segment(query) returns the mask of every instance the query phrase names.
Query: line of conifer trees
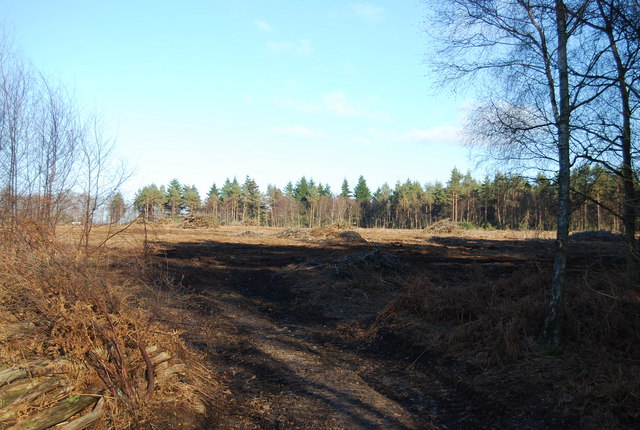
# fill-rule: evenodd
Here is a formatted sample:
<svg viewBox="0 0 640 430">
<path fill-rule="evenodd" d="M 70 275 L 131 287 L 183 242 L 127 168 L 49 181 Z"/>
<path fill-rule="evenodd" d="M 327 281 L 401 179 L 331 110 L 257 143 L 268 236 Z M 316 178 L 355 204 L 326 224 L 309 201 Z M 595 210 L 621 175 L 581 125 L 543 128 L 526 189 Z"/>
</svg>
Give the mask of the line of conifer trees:
<svg viewBox="0 0 640 430">
<path fill-rule="evenodd" d="M 198 213 L 207 213 L 223 225 L 239 224 L 284 227 L 319 227 L 336 224 L 370 228 L 424 228 L 442 219 L 450 219 L 470 226 L 501 229 L 531 229 L 550 230 L 555 228 L 555 207 L 557 200 L 557 188 L 554 180 L 540 174 L 531 179 L 519 174 L 497 173 L 480 181 L 454 167 L 448 181 L 423 184 L 410 180 L 398 182 L 392 187 L 385 183 L 374 191 L 370 190 L 364 177 L 360 176 L 353 189 L 344 179 L 340 191 L 335 193 L 329 186 L 304 177 L 294 183 L 290 182 L 282 189 L 269 184 L 263 193 L 255 180 L 247 176 L 242 184 L 236 178 L 228 179 L 220 186 L 213 184 L 203 200 L 195 186 L 183 185 L 175 178 L 166 186 L 148 185 L 139 190 L 134 201 L 135 210 L 148 220 Z M 620 200 L 621 184 L 615 176 L 601 168 L 586 165 L 574 171 L 572 179 L 572 230 L 605 230 L 619 231 L 622 227 L 619 215 L 622 211 Z"/>
</svg>

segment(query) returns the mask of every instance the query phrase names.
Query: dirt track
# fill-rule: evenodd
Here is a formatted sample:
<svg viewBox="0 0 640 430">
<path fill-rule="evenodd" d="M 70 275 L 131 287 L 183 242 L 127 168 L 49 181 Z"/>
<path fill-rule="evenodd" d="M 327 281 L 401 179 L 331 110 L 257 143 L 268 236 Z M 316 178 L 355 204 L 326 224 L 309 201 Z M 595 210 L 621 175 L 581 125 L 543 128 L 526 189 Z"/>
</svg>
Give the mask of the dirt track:
<svg viewBox="0 0 640 430">
<path fill-rule="evenodd" d="M 551 242 L 537 239 L 524 246 L 522 241 L 493 241 L 479 238 L 468 241 L 464 248 L 447 239 L 428 240 L 415 233 L 396 241 L 373 237 L 363 244 L 341 243 L 323 238 L 274 238 L 272 232 L 262 230 L 250 234 L 238 229 L 205 234 L 159 235 L 158 259 L 180 278 L 189 295 L 179 320 L 174 321 L 193 345 L 205 353 L 215 369 L 225 375 L 229 385 L 228 404 L 222 406 L 215 419 L 218 428 L 317 429 L 491 429 L 520 428 L 525 429 L 578 428 L 576 417 L 565 415 L 554 406 L 555 401 L 541 398 L 537 387 L 500 385 L 500 374 L 491 380 L 475 378 L 482 373 L 474 364 L 416 346 L 394 336 L 378 332 L 373 339 L 366 332 L 379 313 L 399 289 L 379 274 L 381 287 L 340 298 L 325 296 L 301 289 L 300 285 L 318 275 L 318 270 L 349 258 L 357 259 L 376 251 L 405 263 L 402 276 L 411 276 L 413 272 L 428 270 L 432 278 L 464 276 L 465 266 L 480 265 L 496 276 L 511 272 L 522 264 L 545 264 Z"/>
</svg>

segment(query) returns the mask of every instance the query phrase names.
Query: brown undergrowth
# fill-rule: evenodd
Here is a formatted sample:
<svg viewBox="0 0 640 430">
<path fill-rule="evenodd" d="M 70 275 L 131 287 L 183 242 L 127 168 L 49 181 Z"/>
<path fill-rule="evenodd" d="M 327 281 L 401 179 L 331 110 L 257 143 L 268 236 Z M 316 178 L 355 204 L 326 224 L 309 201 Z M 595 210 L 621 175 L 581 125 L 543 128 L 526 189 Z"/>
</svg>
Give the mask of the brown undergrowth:
<svg viewBox="0 0 640 430">
<path fill-rule="evenodd" d="M 392 254 L 375 249 L 348 255 L 328 261 L 310 261 L 304 264 L 291 266 L 278 274 L 290 282 L 296 297 L 293 301 L 292 308 L 297 311 L 309 314 L 316 312 L 324 318 L 343 318 L 355 315 L 363 319 L 374 318 L 377 313 L 399 289 L 403 279 L 401 274 L 405 265 Z"/>
<path fill-rule="evenodd" d="M 216 389 L 220 386 L 211 372 L 204 366 L 202 357 L 188 348 L 180 338 L 180 334 L 163 326 L 140 300 L 130 294 L 128 286 L 111 278 L 107 269 L 100 263 L 100 252 L 93 252 L 91 258 L 60 242 L 45 229 L 36 224 L 22 224 L 5 235 L 1 244 L 0 269 L 0 324 L 6 327 L 20 327 L 20 330 L 6 330 L 1 333 L 0 367 L 19 367 L 38 359 L 54 364 L 51 372 L 65 379 L 64 390 L 41 396 L 34 402 L 23 403 L 3 426 L 27 421 L 38 411 L 47 409 L 69 394 L 102 396 L 106 401 L 105 411 L 93 428 L 171 428 L 191 423 L 192 427 L 202 426 L 210 406 L 214 406 Z"/>
<path fill-rule="evenodd" d="M 381 312 L 370 333 L 390 332 L 411 343 L 440 350 L 455 358 L 471 362 L 481 369 L 475 383 L 493 386 L 519 381 L 525 375 L 528 384 L 539 387 L 541 393 L 550 387 L 554 397 L 565 411 L 580 416 L 584 428 L 635 428 L 640 419 L 640 301 L 637 296 L 619 288 L 616 274 L 582 272 L 573 274 L 568 280 L 563 327 L 565 344 L 561 350 L 539 350 L 537 340 L 546 308 L 550 271 L 532 265 L 503 278 L 491 279 L 485 275 L 480 267 L 471 267 L 465 283 L 456 285 L 438 285 L 430 281 L 428 274 L 413 278 L 399 295 Z"/>
</svg>

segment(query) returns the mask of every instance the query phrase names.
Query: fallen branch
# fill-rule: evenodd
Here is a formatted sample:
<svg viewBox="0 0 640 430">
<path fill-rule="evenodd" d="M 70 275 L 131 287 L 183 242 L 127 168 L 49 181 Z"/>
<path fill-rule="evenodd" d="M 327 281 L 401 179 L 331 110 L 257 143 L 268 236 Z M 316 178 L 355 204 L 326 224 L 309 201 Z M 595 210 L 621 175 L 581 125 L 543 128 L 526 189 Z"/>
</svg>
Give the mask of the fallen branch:
<svg viewBox="0 0 640 430">
<path fill-rule="evenodd" d="M 18 423 L 8 430 L 43 430 L 58 424 L 66 420 L 90 406 L 98 401 L 98 396 L 94 395 L 76 395 L 67 398 L 59 402 L 51 408 L 35 414 Z"/>
<path fill-rule="evenodd" d="M 146 367 L 147 383 L 147 397 L 151 397 L 153 393 L 154 387 L 154 376 L 152 360 L 150 358 L 143 344 L 141 338 L 138 341 L 138 347 L 145 362 Z"/>
<path fill-rule="evenodd" d="M 16 366 L 0 371 L 0 385 L 9 384 L 14 381 L 28 377 L 37 376 L 42 376 L 53 373 L 52 367 L 68 364 L 70 362 L 64 358 L 52 361 L 46 360 L 37 360 L 28 362 L 21 366 Z"/>
<path fill-rule="evenodd" d="M 23 381 L 19 381 L 9 386 L 0 398 L 0 405 L 2 405 L 2 409 L 0 409 L 0 422 L 13 421 L 17 416 L 16 411 L 20 405 L 29 403 L 36 399 L 40 396 L 58 388 L 62 388 L 65 384 L 63 379 L 58 377 L 48 378 L 39 383 L 36 379 L 31 379 Z"/>
<path fill-rule="evenodd" d="M 101 418 L 103 413 L 105 401 L 102 396 L 92 411 L 73 421 L 64 426 L 59 430 L 82 430 L 88 427 L 94 423 Z"/>
</svg>

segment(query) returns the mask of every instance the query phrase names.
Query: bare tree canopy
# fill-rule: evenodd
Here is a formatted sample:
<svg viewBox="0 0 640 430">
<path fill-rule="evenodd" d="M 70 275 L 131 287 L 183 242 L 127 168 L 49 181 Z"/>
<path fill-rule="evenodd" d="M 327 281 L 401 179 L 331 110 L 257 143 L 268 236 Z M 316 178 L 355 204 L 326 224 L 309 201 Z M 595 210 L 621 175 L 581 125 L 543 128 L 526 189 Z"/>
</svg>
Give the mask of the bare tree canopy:
<svg viewBox="0 0 640 430">
<path fill-rule="evenodd" d="M 8 40 L 5 36 L 0 42 L 0 188 L 1 192 L 0 209 L 0 221 L 11 227 L 17 220 L 31 219 L 39 222 L 53 230 L 58 223 L 70 220 L 80 222 L 83 227 L 81 243 L 86 244 L 98 209 L 103 207 L 111 199 L 128 176 L 127 169 L 115 162 L 113 142 L 103 137 L 101 125 L 94 115 L 84 115 L 63 86 L 47 78 L 14 51 Z"/>
<path fill-rule="evenodd" d="M 632 95 L 637 100 L 637 31 L 637 2 L 622 1 L 494 0 L 453 0 L 449 2 L 427 1 L 432 11 L 432 34 L 438 42 L 437 55 L 432 56 L 431 65 L 449 87 L 471 82 L 477 85 L 476 106 L 469 118 L 466 131 L 470 143 L 483 147 L 494 158 L 521 166 L 554 171 L 558 185 L 557 216 L 557 244 L 551 302 L 542 337 L 542 343 L 556 345 L 560 343 L 560 327 L 570 210 L 571 167 L 586 162 L 597 162 L 619 174 L 625 187 L 623 220 L 629 246 L 630 266 L 636 261 L 635 225 L 636 219 L 631 127 L 635 107 L 630 101 Z"/>
</svg>

